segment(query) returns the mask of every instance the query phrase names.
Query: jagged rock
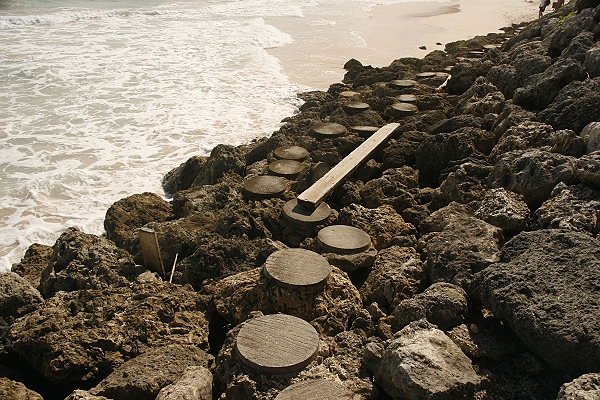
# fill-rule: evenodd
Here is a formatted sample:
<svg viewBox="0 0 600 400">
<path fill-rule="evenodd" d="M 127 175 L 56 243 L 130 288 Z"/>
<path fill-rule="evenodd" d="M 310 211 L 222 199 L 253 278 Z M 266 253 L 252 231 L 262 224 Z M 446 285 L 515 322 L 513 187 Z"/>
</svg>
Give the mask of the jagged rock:
<svg viewBox="0 0 600 400">
<path fill-rule="evenodd" d="M 145 226 L 148 222 L 161 222 L 165 221 L 171 217 L 172 213 L 171 205 L 154 193 L 145 192 L 141 194 L 135 194 L 115 202 L 107 211 L 104 222 L 104 227 L 106 231 L 106 237 L 116 243 L 117 246 L 127 249 L 134 249 L 137 238 L 138 229 Z"/>
<path fill-rule="evenodd" d="M 600 189 L 594 189 L 584 185 L 568 186 L 560 182 L 554 189 L 550 199 L 545 202 L 535 211 L 536 225 L 541 229 L 562 229 L 589 233 L 595 236 L 600 232 Z"/>
<path fill-rule="evenodd" d="M 515 90 L 513 98 L 514 103 L 528 109 L 543 110 L 549 105 L 564 86 L 573 81 L 586 79 L 587 75 L 579 62 L 573 60 L 560 58 L 543 72 L 532 75 L 525 80 L 525 85 Z"/>
<path fill-rule="evenodd" d="M 483 319 L 479 319 L 467 325 L 463 324 L 457 326 L 447 333 L 450 338 L 465 354 L 471 358 L 481 358 L 483 357 L 495 360 L 501 360 L 513 357 L 524 350 L 524 346 L 516 337 L 513 332 L 504 326 L 497 320 Z"/>
<path fill-rule="evenodd" d="M 433 324 L 443 331 L 448 331 L 464 322 L 470 315 L 467 295 L 461 287 L 452 284 L 440 282 L 432 284 L 423 292 L 418 294 L 414 297 L 402 300 L 394 309 L 392 314 L 395 317 L 393 327 L 394 331 L 398 331 L 408 325 L 412 322 L 424 319 Z"/>
<path fill-rule="evenodd" d="M 501 262 L 491 265 L 476 275 L 475 293 L 485 307 L 510 327 L 529 349 L 555 367 L 570 373 L 597 371 L 600 367 L 600 308 L 597 300 L 600 278 L 600 242 L 588 235 L 577 232 L 554 230 L 540 230 L 531 232 L 522 232 L 503 245 Z"/>
<path fill-rule="evenodd" d="M 450 206 L 434 212 L 428 219 L 444 218 L 446 224 L 440 229 L 422 237 L 419 245 L 426 255 L 427 272 L 432 282 L 446 282 L 455 284 L 467 290 L 475 272 L 479 271 L 499 260 L 500 246 L 503 239 L 502 231 L 497 227 L 480 220 L 465 212 L 456 212 L 454 207 Z"/>
<path fill-rule="evenodd" d="M 340 107 L 340 108 L 333 112 L 330 116 L 329 122 L 341 124 L 345 126 L 383 126 L 385 122 L 381 115 L 375 111 L 369 110 L 364 111 L 356 114 L 350 115 L 347 113 Z"/>
<path fill-rule="evenodd" d="M 532 121 L 525 121 L 524 123 L 512 126 L 503 133 L 498 142 L 494 147 L 490 155 L 491 160 L 496 161 L 505 153 L 515 150 L 523 150 L 545 146 L 551 146 L 550 137 L 554 132 L 553 127 L 543 123 Z"/>
<path fill-rule="evenodd" d="M 104 396 L 112 399 L 143 400 L 154 400 L 162 388 L 173 383 L 188 367 L 197 366 L 207 368 L 212 365 L 214 358 L 197 347 L 192 345 L 169 345 L 150 349 L 117 367 L 114 371 L 88 392 L 94 395 Z"/>
<path fill-rule="evenodd" d="M 445 119 L 433 125 L 429 131 L 430 134 L 447 133 L 453 132 L 466 127 L 481 128 L 483 124 L 483 118 L 470 114 L 460 114 L 447 119 Z"/>
<path fill-rule="evenodd" d="M 53 250 L 51 246 L 35 243 L 28 248 L 20 262 L 17 264 L 13 264 L 11 270 L 26 279 L 33 287 L 37 288 L 40 283 L 40 278 L 43 272 L 50 262 Z"/>
<path fill-rule="evenodd" d="M 448 173 L 439 188 L 439 199 L 441 203 L 448 204 L 451 202 L 468 203 L 474 201 L 478 201 L 483 199 L 487 190 L 487 186 L 486 179 L 493 167 L 482 162 L 470 162 L 461 162 L 455 168 L 449 167 L 452 171 Z"/>
<path fill-rule="evenodd" d="M 281 244 L 270 239 L 258 239 L 250 240 L 246 238 L 233 236 L 225 239 L 219 235 L 206 236 L 204 243 L 199 243 L 194 254 L 182 260 L 177 265 L 173 281 L 180 284 L 190 284 L 197 290 L 201 289 L 205 280 L 222 278 L 253 269 L 261 265 L 271 253 L 281 248 Z"/>
<path fill-rule="evenodd" d="M 212 150 L 210 155 L 202 167 L 195 180 L 191 186 L 209 185 L 217 183 L 223 177 L 227 174 L 236 174 L 240 176 L 244 176 L 246 164 L 245 155 L 241 149 L 231 145 L 219 144 Z"/>
<path fill-rule="evenodd" d="M 103 396 L 97 396 L 93 395 L 87 391 L 78 389 L 74 391 L 64 400 L 110 400 L 105 397 Z"/>
<path fill-rule="evenodd" d="M 528 121 L 536 121 L 537 117 L 535 113 L 526 110 L 512 103 L 512 101 L 507 101 L 503 110 L 499 115 L 496 121 L 492 127 L 492 131 L 498 139 L 510 128 L 516 125 L 522 124 Z"/>
<path fill-rule="evenodd" d="M 578 159 L 576 163 L 575 169 L 575 173 L 578 179 L 583 183 L 596 188 L 600 188 L 600 150 L 586 155 Z"/>
<path fill-rule="evenodd" d="M 595 78 L 600 76 L 600 44 L 596 44 L 596 45 L 588 50 L 585 55 L 584 59 L 583 64 L 588 73 L 591 78 Z"/>
<path fill-rule="evenodd" d="M 482 76 L 477 78 L 468 90 L 460 96 L 458 103 L 453 110 L 454 115 L 467 114 L 482 118 L 487 114 L 492 113 L 500 113 L 504 107 L 505 97 L 499 89 Z"/>
<path fill-rule="evenodd" d="M 417 171 L 410 167 L 405 166 L 398 168 L 394 168 L 384 171 L 381 177 L 369 181 L 360 188 L 361 205 L 368 208 L 377 208 L 386 205 L 393 206 L 396 211 L 401 211 L 405 208 L 412 206 L 416 203 L 410 190 L 418 187 L 418 180 L 419 176 Z"/>
<path fill-rule="evenodd" d="M 347 329 L 350 320 L 355 319 L 362 304 L 359 292 L 350 281 L 346 273 L 334 267 L 327 282 L 321 290 L 305 290 L 297 288 L 284 288 L 266 278 L 261 268 L 257 268 L 231 276 L 205 286 L 202 292 L 210 295 L 218 313 L 230 324 L 237 325 L 245 321 L 253 311 L 260 311 L 265 314 L 285 313 L 308 321 L 319 327 L 319 331 L 332 335 Z"/>
<path fill-rule="evenodd" d="M 43 303 L 43 299 L 39 291 L 32 287 L 28 281 L 14 272 L 0 273 L 0 318 L 11 321 L 31 312 L 39 307 Z"/>
<path fill-rule="evenodd" d="M 171 384 L 162 388 L 155 400 L 213 400 L 212 392 L 213 378 L 212 374 L 209 369 L 201 366 L 189 366 L 178 379 Z"/>
<path fill-rule="evenodd" d="M 584 63 L 587 53 L 594 44 L 594 33 L 589 31 L 585 31 L 578 34 L 561 53 L 561 57 L 566 58 L 570 58 L 576 60 L 581 63 Z"/>
<path fill-rule="evenodd" d="M 500 228 L 505 232 L 511 233 L 523 231 L 529 229 L 530 219 L 530 211 L 524 200 L 523 196 L 503 188 L 498 188 L 487 191 L 475 214 L 476 217 L 484 221 Z"/>
<path fill-rule="evenodd" d="M 391 139 L 383 151 L 383 169 L 397 168 L 405 166 L 415 167 L 415 151 L 419 146 L 421 142 L 427 138 L 429 134 L 417 131 L 408 131 L 403 133 L 399 139 Z"/>
<path fill-rule="evenodd" d="M 201 170 L 207 161 L 207 157 L 199 156 L 193 156 L 177 167 L 168 172 L 163 178 L 162 186 L 166 194 L 173 194 L 178 191 L 188 189 L 193 184 Z"/>
<path fill-rule="evenodd" d="M 549 37 L 543 40 L 548 43 L 548 52 L 551 57 L 557 57 L 567 48 L 574 38 L 578 36 L 581 32 L 588 31 L 593 31 L 597 23 L 594 20 L 591 9 L 583 10 L 576 15 L 564 19 L 562 24 L 555 29 Z"/>
<path fill-rule="evenodd" d="M 472 131 L 467 128 L 451 133 L 442 133 L 431 136 L 423 141 L 415 153 L 416 161 L 415 165 L 419 172 L 419 178 L 422 186 L 428 186 L 437 187 L 440 183 L 439 176 L 442 171 L 447 168 L 450 162 L 463 159 L 480 154 L 476 144 L 480 142 L 482 138 L 477 134 L 478 130 Z"/>
<path fill-rule="evenodd" d="M 591 373 L 589 374 L 585 374 L 577 378 L 570 382 L 564 384 L 561 388 L 558 394 L 557 400 L 593 400 L 600 397 L 600 373 Z"/>
<path fill-rule="evenodd" d="M 13 381 L 4 377 L 0 377 L 0 399 L 13 400 L 43 400 L 42 396 L 36 392 L 27 388 L 25 385 L 20 382 Z"/>
<path fill-rule="evenodd" d="M 416 228 L 411 224 L 405 222 L 400 214 L 397 213 L 394 208 L 388 205 L 384 205 L 374 209 L 369 209 L 357 204 L 352 204 L 340 210 L 337 220 L 339 224 L 350 225 L 365 231 L 371 238 L 376 249 L 383 249 L 388 247 L 401 237 L 416 235 Z"/>
<path fill-rule="evenodd" d="M 493 66 L 486 75 L 487 80 L 495 86 L 503 94 L 506 99 L 512 99 L 514 91 L 522 84 L 519 79 L 515 66 L 507 64 Z"/>
<path fill-rule="evenodd" d="M 372 269 L 364 283 L 360 288 L 360 293 L 365 304 L 370 304 L 374 302 L 385 309 L 392 309 L 403 300 L 410 298 L 425 288 L 426 276 L 423 263 L 415 249 L 411 247 L 392 246 L 380 251 L 377 256 Z"/>
<path fill-rule="evenodd" d="M 136 265 L 131 255 L 124 250 L 117 247 L 113 242 L 101 237 L 84 233 L 76 228 L 68 228 L 57 240 L 53 248 L 53 252 L 50 263 L 42 273 L 39 289 L 41 294 L 46 298 L 53 296 L 57 291 L 74 291 L 84 289 L 99 289 L 126 286 L 138 275 L 144 271 L 143 267 Z"/>
<path fill-rule="evenodd" d="M 587 125 L 584 128 L 581 132 L 580 135 L 586 144 L 586 148 L 585 153 L 588 154 L 600 150 L 600 122 L 592 122 Z"/>
<path fill-rule="evenodd" d="M 104 378 L 121 364 L 151 348 L 172 344 L 195 345 L 202 349 L 208 349 L 208 324 L 204 316 L 202 297 L 194 292 L 175 285 L 154 283 L 150 284 L 99 290 L 81 290 L 73 292 L 58 292 L 44 302 L 43 306 L 19 319 L 13 323 L 6 335 L 9 346 L 49 381 L 58 385 L 81 384 L 85 382 L 95 383 Z"/>
<path fill-rule="evenodd" d="M 492 188 L 502 187 L 522 195 L 530 208 L 534 210 L 549 197 L 554 187 L 560 182 L 575 184 L 575 167 L 576 159 L 571 157 L 536 149 L 511 151 L 499 156 L 494 168 L 488 177 L 488 182 Z"/>
<path fill-rule="evenodd" d="M 455 65 L 450 71 L 451 77 L 447 84 L 447 91 L 451 94 L 462 94 L 466 92 L 476 80 L 479 77 L 486 76 L 489 71 L 493 66 L 493 63 L 489 61 L 480 62 L 471 63 L 461 62 Z"/>
<path fill-rule="evenodd" d="M 387 341 L 382 345 L 372 343 L 367 346 L 365 357 L 368 368 L 372 370 L 378 382 L 386 393 L 395 399 L 444 399 L 471 398 L 480 383 L 480 379 L 473 369 L 471 362 L 458 347 L 440 330 L 426 321 L 422 320 L 412 323 L 396 334 L 393 339 Z"/>
<path fill-rule="evenodd" d="M 539 114 L 540 120 L 553 126 L 555 130 L 566 129 L 570 129 L 578 133 L 588 124 L 597 120 L 600 113 L 600 93 L 589 93 L 576 98 L 567 99 L 561 102 L 554 102 Z"/>
</svg>

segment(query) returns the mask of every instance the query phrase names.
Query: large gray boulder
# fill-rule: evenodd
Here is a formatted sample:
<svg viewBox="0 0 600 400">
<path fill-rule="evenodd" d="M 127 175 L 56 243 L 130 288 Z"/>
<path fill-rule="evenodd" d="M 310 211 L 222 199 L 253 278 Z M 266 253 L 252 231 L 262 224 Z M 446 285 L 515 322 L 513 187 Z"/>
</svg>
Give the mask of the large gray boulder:
<svg viewBox="0 0 600 400">
<path fill-rule="evenodd" d="M 476 275 L 475 294 L 486 308 L 510 327 L 529 349 L 557 368 L 572 373 L 597 371 L 600 367 L 600 306 L 598 302 L 598 294 L 600 278 L 600 242 L 589 235 L 577 232 L 554 230 L 540 230 L 531 232 L 522 232 L 503 245 L 501 262 L 491 265 Z"/>
<path fill-rule="evenodd" d="M 368 344 L 365 353 L 365 362 L 372 371 L 377 381 L 386 393 L 394 399 L 403 400 L 431 399 L 438 400 L 445 399 L 470 398 L 480 383 L 480 379 L 473 369 L 470 359 L 440 330 L 428 322 L 421 320 L 412 323 L 400 331 L 391 339 L 382 344 L 374 343 Z"/>
<path fill-rule="evenodd" d="M 13 272 L 0 273 L 0 319 L 11 320 L 22 316 L 38 308 L 43 303 L 43 299 L 39 291 L 32 287 L 28 281 L 20 276 Z"/>
</svg>

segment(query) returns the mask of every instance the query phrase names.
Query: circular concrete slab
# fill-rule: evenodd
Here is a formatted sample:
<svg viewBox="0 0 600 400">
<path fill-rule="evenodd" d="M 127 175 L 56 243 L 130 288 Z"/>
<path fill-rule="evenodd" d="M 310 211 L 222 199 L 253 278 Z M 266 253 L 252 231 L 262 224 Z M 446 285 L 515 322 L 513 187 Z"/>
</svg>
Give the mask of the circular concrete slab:
<svg viewBox="0 0 600 400">
<path fill-rule="evenodd" d="M 352 126 L 351 128 L 350 126 L 350 131 L 359 135 L 360 137 L 367 138 L 371 136 L 381 128 L 374 126 Z"/>
<path fill-rule="evenodd" d="M 352 98 L 356 96 L 360 96 L 360 94 L 359 92 L 351 91 L 343 91 L 338 94 L 338 98 L 343 99 L 348 99 Z"/>
<path fill-rule="evenodd" d="M 390 81 L 388 85 L 392 88 L 399 89 L 404 89 L 409 88 L 415 86 L 417 82 L 413 80 L 403 79 L 405 80 L 396 80 Z"/>
<path fill-rule="evenodd" d="M 357 114 L 361 112 L 366 111 L 370 108 L 369 104 L 362 102 L 349 102 L 344 104 L 343 103 L 342 107 L 345 112 L 349 114 Z"/>
<path fill-rule="evenodd" d="M 418 112 L 418 107 L 411 103 L 398 102 L 393 104 L 389 108 L 389 114 L 397 118 L 400 118 L 413 115 Z"/>
<path fill-rule="evenodd" d="M 274 150 L 273 154 L 277 159 L 281 159 L 299 161 L 303 161 L 308 158 L 309 152 L 304 148 L 299 146 L 295 146 L 289 145 L 291 146 L 283 146 L 279 147 Z"/>
<path fill-rule="evenodd" d="M 311 132 L 318 137 L 325 138 L 332 138 L 341 136 L 346 135 L 347 131 L 346 127 L 340 124 L 334 123 L 317 123 L 310 128 Z"/>
<path fill-rule="evenodd" d="M 282 210 L 284 217 L 288 220 L 295 223 L 307 225 L 315 225 L 324 222 L 331 215 L 331 210 L 327 203 L 323 202 L 314 210 L 297 203 L 297 199 L 292 199 L 285 203 Z"/>
<path fill-rule="evenodd" d="M 294 179 L 304 170 L 304 166 L 301 162 L 293 160 L 277 160 L 270 163 L 268 167 L 269 171 L 274 175 L 291 179 Z"/>
<path fill-rule="evenodd" d="M 334 381 L 323 379 L 317 379 L 315 380 L 303 381 L 293 384 L 285 389 L 276 396 L 275 400 L 352 400 L 354 397 L 354 393 L 344 386 Z"/>
<path fill-rule="evenodd" d="M 413 94 L 401 94 L 403 95 L 396 96 L 396 98 L 399 102 L 410 103 L 417 101 L 417 96 Z"/>
<path fill-rule="evenodd" d="M 287 188 L 287 181 L 285 178 L 277 176 L 265 175 L 267 176 L 257 176 L 246 179 L 243 183 L 243 187 L 245 191 L 249 196 L 257 198 L 263 198 L 276 197 L 284 193 Z"/>
<path fill-rule="evenodd" d="M 367 233 L 360 229 L 351 226 L 343 225 L 332 225 L 322 229 L 318 233 L 317 240 L 326 252 L 330 252 L 344 254 L 358 253 L 368 249 L 371 245 L 371 238 Z"/>
<path fill-rule="evenodd" d="M 308 365 L 318 353 L 319 345 L 319 336 L 315 329 L 307 322 L 294 316 L 283 314 L 273 314 L 249 320 L 245 323 L 239 331 L 236 340 L 236 347 L 237 353 L 243 363 L 256 370 L 263 373 L 287 373 L 297 371 Z"/>
<path fill-rule="evenodd" d="M 277 251 L 271 254 L 265 262 L 263 269 L 266 276 L 271 279 L 279 286 L 290 288 L 311 288 L 320 287 L 328 278 L 331 272 L 331 268 L 327 260 L 319 254 L 306 249 L 292 248 Z"/>
<path fill-rule="evenodd" d="M 430 78 L 434 76 L 435 76 L 435 72 L 423 72 L 416 74 L 416 76 L 417 79 Z"/>
</svg>

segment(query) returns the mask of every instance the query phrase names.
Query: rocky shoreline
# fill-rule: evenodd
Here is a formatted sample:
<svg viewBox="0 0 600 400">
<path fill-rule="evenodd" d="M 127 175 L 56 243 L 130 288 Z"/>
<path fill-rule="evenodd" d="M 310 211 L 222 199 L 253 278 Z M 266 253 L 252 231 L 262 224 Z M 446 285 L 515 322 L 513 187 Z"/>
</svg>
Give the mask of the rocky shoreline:
<svg viewBox="0 0 600 400">
<path fill-rule="evenodd" d="M 452 43 L 421 58 L 402 58 L 381 69 L 349 60 L 343 81 L 326 90 L 299 94 L 305 104 L 269 137 L 242 146 L 218 145 L 208 157 L 194 157 L 165 175 L 164 191 L 174 195 L 170 203 L 151 193 L 137 194 L 116 202 L 105 214 L 106 236 L 98 237 L 70 228 L 51 246 L 33 244 L 12 271 L 0 276 L 0 399 L 96 399 L 264 399 L 310 397 L 310 386 L 352 399 L 591 399 L 600 397 L 600 29 L 600 1 L 574 0 L 558 11 L 528 24 L 506 28 L 504 32 Z M 249 362 L 236 342 L 238 333 L 269 316 L 283 314 L 301 319 L 318 334 L 315 352 L 298 368 L 267 367 Z M 316 222 L 294 221 L 281 210 L 366 140 L 376 129 L 392 121 L 399 124 L 392 137 L 327 197 L 328 213 Z M 330 269 L 325 282 L 304 287 L 283 285 L 265 271 L 265 262 L 286 249 L 299 249 L 326 259 Z M 309 152 L 299 173 L 286 179 L 283 192 L 259 197 L 244 185 L 253 177 L 272 174 L 271 166 L 281 146 L 300 146 Z M 318 237 L 323 228 L 344 225 L 366 233 L 371 243 L 355 251 L 337 251 Z M 137 234 L 142 226 L 156 232 L 166 276 L 146 270 Z M 322 135 L 314 127 L 319 124 L 344 128 L 340 135 Z"/>
</svg>

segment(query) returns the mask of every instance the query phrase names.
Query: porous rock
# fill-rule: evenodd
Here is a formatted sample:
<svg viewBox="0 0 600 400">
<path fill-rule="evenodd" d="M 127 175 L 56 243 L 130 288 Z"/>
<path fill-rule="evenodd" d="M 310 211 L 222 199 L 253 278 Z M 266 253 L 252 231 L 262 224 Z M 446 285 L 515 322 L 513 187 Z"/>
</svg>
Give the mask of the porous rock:
<svg viewBox="0 0 600 400">
<path fill-rule="evenodd" d="M 51 246 L 35 243 L 34 243 L 26 250 L 25 254 L 19 263 L 13 265 L 11 270 L 26 279 L 33 287 L 37 288 L 40 283 L 40 278 L 43 272 L 50 262 L 53 250 Z"/>
<path fill-rule="evenodd" d="M 515 356 L 524 351 L 524 347 L 519 340 L 510 329 L 502 325 L 498 320 L 491 318 L 484 319 L 480 318 L 467 324 L 462 324 L 455 327 L 450 331 L 447 334 L 453 342 L 459 346 L 464 353 L 471 358 L 486 358 L 496 360 L 505 360 Z"/>
<path fill-rule="evenodd" d="M 575 174 L 578 180 L 585 184 L 586 184 L 595 188 L 600 188 L 600 150 L 587 154 L 581 157 L 576 161 L 575 170 Z"/>
<path fill-rule="evenodd" d="M 39 291 L 32 287 L 28 281 L 14 272 L 7 272 L 5 273 L 0 273 L 0 318 L 10 321 L 33 311 L 43 303 L 43 299 Z"/>
<path fill-rule="evenodd" d="M 580 135 L 586 143 L 586 149 L 585 153 L 588 154 L 600 150 L 600 122 L 592 122 L 587 125 L 584 128 L 581 132 Z"/>
<path fill-rule="evenodd" d="M 424 319 L 433 324 L 443 331 L 447 331 L 463 323 L 469 316 L 469 307 L 467 295 L 463 289 L 458 286 L 449 283 L 439 282 L 431 285 L 423 292 L 418 294 L 414 297 L 402 300 L 394 309 L 392 314 L 395 318 L 393 327 L 396 332 L 408 325 L 412 322 Z"/>
<path fill-rule="evenodd" d="M 114 399 L 143 400 L 154 400 L 163 387 L 171 384 L 185 372 L 188 367 L 197 366 L 206 368 L 211 366 L 214 358 L 194 345 L 168 345 L 149 349 L 140 355 L 123 363 L 97 385 L 88 391 L 92 394 Z"/>
<path fill-rule="evenodd" d="M 163 178 L 162 185 L 166 194 L 173 194 L 178 191 L 188 189 L 193 184 L 202 168 L 207 161 L 207 157 L 199 156 L 193 156 L 177 167 L 168 172 Z"/>
<path fill-rule="evenodd" d="M 493 264 L 477 274 L 474 292 L 484 306 L 510 327 L 529 349 L 557 368 L 571 373 L 597 371 L 600 366 L 600 308 L 597 297 L 600 279 L 600 243 L 589 235 L 578 232 L 555 230 L 540 230 L 531 232 L 522 232 L 503 245 L 501 262 Z"/>
<path fill-rule="evenodd" d="M 43 400 L 42 396 L 36 392 L 27 388 L 23 383 L 15 381 L 9 379 L 4 377 L 0 377 L 0 399 L 13 400 Z"/>
<path fill-rule="evenodd" d="M 185 370 L 181 376 L 171 384 L 162 388 L 155 400 L 212 400 L 212 394 L 213 378 L 212 374 L 208 368 L 200 366 L 190 366 Z"/>
<path fill-rule="evenodd" d="M 220 144 L 213 148 L 210 155 L 206 161 L 202 166 L 192 186 L 210 185 L 217 183 L 224 175 L 233 173 L 244 177 L 246 163 L 245 155 L 241 148 L 230 145 Z"/>
<path fill-rule="evenodd" d="M 384 171 L 381 177 L 369 181 L 360 188 L 360 192 L 361 204 L 368 208 L 377 208 L 383 205 L 388 205 L 392 206 L 398 211 L 411 206 L 415 203 L 410 189 L 418 187 L 418 174 L 413 168 L 406 166 L 398 168 L 394 168 Z"/>
<path fill-rule="evenodd" d="M 475 213 L 476 217 L 486 222 L 501 228 L 503 232 L 511 233 L 518 232 L 528 229 L 530 222 L 530 210 L 521 195 L 503 188 L 498 188 L 487 191 L 478 208 Z"/>
<path fill-rule="evenodd" d="M 592 400 L 600 398 L 600 373 L 588 373 L 590 374 L 585 374 L 577 378 L 570 382 L 564 384 L 560 389 L 557 400 Z"/>
<path fill-rule="evenodd" d="M 49 381 L 58 385 L 79 384 L 86 382 L 94 383 L 104 378 L 120 365 L 150 348 L 173 344 L 195 345 L 203 349 L 208 349 L 208 323 L 204 316 L 202 298 L 196 293 L 175 285 L 153 283 L 149 284 L 97 290 L 82 290 L 71 292 L 59 292 L 44 302 L 43 306 L 15 321 L 11 326 L 6 336 L 10 349 L 18 354 Z"/>
<path fill-rule="evenodd" d="M 105 397 L 103 396 L 97 396 L 92 394 L 85 390 L 77 389 L 72 392 L 65 400 L 110 400 Z"/>
<path fill-rule="evenodd" d="M 384 391 L 394 399 L 445 399 L 470 398 L 480 383 L 480 378 L 475 372 L 470 361 L 458 347 L 440 330 L 428 322 L 421 320 L 412 323 L 400 331 L 391 339 L 382 344 L 372 343 L 366 346 L 365 361 Z"/>
</svg>

